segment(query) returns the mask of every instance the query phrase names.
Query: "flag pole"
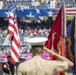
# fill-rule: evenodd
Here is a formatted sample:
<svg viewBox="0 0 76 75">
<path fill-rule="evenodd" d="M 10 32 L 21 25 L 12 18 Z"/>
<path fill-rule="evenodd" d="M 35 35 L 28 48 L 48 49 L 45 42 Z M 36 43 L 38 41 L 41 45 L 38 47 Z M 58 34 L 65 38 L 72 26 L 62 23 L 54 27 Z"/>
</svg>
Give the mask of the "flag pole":
<svg viewBox="0 0 76 75">
<path fill-rule="evenodd" d="M 61 44 L 60 42 L 61 46 L 61 49 L 59 51 L 59 55 L 61 55 L 65 57 L 66 56 L 65 52 L 66 48 L 65 47 L 65 43 L 66 31 L 66 15 L 65 8 L 65 4 L 63 2 L 61 9 L 61 15 L 62 13 L 61 20 L 61 26 L 62 24 L 61 29 L 61 38 L 60 36 Z M 67 72 L 61 72 L 63 73 L 60 72 L 56 75 L 67 75 Z"/>
<path fill-rule="evenodd" d="M 63 4 L 63 14 L 64 12 L 63 17 L 63 24 L 64 28 L 63 33 L 64 31 L 64 36 L 66 39 L 67 34 L 66 27 L 66 11 L 65 7 L 66 9 L 65 4 Z"/>
<path fill-rule="evenodd" d="M 61 24 L 62 22 L 61 26 L 62 24 L 61 28 L 62 26 L 62 31 L 61 35 L 62 41 L 61 40 L 62 44 L 63 42 L 62 42 L 64 38 L 64 46 L 65 45 L 65 41 L 67 33 L 66 35 L 66 11 L 65 7 L 66 9 L 64 2 L 62 5 L 62 20 Z M 66 45 L 64 51 L 64 54 L 63 52 L 63 48 L 62 51 L 62 56 L 64 56 L 65 58 L 66 54 L 66 50 L 65 52 L 66 48 Z M 64 72 L 60 75 L 67 75 L 67 72 Z"/>
</svg>

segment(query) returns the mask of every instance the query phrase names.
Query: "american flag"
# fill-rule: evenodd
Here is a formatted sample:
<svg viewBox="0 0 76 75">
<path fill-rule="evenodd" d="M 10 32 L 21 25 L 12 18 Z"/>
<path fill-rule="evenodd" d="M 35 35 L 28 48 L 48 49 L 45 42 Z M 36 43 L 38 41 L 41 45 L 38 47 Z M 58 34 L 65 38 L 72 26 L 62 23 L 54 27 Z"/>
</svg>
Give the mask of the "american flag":
<svg viewBox="0 0 76 75">
<path fill-rule="evenodd" d="M 20 55 L 19 50 L 20 52 L 20 42 L 18 30 L 18 25 L 16 12 L 16 8 L 14 0 L 10 0 L 10 6 L 9 4 L 10 7 L 9 20 L 8 33 L 9 34 L 11 35 L 11 51 L 10 49 L 11 53 L 11 62 L 14 64 L 19 61 Z"/>
</svg>

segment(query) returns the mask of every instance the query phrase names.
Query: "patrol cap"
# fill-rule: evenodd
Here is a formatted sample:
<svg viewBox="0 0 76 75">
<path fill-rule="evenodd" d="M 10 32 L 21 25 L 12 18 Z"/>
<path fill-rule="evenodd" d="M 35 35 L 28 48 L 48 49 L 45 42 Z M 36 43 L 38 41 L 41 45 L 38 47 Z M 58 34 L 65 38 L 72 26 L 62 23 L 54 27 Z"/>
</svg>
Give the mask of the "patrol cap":
<svg viewBox="0 0 76 75">
<path fill-rule="evenodd" d="M 35 37 L 33 38 L 29 38 L 26 42 L 30 44 L 32 46 L 43 46 L 47 40 L 47 38 L 43 37 Z"/>
</svg>

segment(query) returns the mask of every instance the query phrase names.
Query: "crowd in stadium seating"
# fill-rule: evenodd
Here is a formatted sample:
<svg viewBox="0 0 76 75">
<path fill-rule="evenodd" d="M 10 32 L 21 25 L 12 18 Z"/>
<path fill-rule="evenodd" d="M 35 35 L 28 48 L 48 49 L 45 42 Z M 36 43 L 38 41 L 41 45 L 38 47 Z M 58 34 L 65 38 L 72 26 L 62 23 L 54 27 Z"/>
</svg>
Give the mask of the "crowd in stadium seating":
<svg viewBox="0 0 76 75">
<path fill-rule="evenodd" d="M 50 26 L 48 22 L 48 24 L 45 22 L 40 23 L 36 22 L 27 23 L 22 21 L 23 22 L 19 22 L 19 32 L 21 44 L 21 51 L 20 52 L 21 54 L 26 53 L 30 53 L 30 49 L 29 51 L 30 47 L 27 43 L 26 45 L 26 42 L 27 38 L 34 37 L 38 37 L 36 36 L 41 37 L 43 37 L 41 36 L 47 37 L 49 33 L 49 32 L 51 29 L 52 22 L 51 22 Z M 7 21 L 2 18 L 3 19 L 0 19 L 1 20 L 0 25 L 0 55 L 5 54 L 3 53 L 8 53 L 10 49 L 9 45 L 5 46 L 4 47 L 3 43 L 6 38 L 8 30 L 8 21 Z M 4 22 L 3 23 L 3 21 L 4 21 Z"/>
<path fill-rule="evenodd" d="M 63 2 L 64 3 L 65 3 L 67 8 L 75 7 L 76 5 L 76 1 L 74 0 L 50 0 L 52 1 L 48 0 L 16 0 L 15 4 L 16 2 L 16 7 L 19 8 L 29 9 L 30 8 L 54 8 L 52 7 L 57 8 L 59 8 Z M 0 9 L 8 9 L 9 7 L 9 0 L 0 0 Z M 1 3 L 1 1 L 2 1 L 2 2 Z M 2 5 L 2 6 L 1 7 L 1 5 Z"/>
<path fill-rule="evenodd" d="M 31 37 L 38 37 L 36 36 L 41 37 L 43 37 L 41 36 L 47 37 L 50 31 L 54 21 L 53 18 L 50 17 L 46 20 L 39 20 L 42 22 L 37 22 L 33 20 L 32 22 L 27 22 L 24 20 L 22 20 L 18 18 L 19 32 L 21 44 L 21 53 L 20 51 L 21 54 L 26 53 L 30 53 L 30 49 L 29 51 L 30 47 L 26 42 L 27 39 Z M 6 38 L 8 30 L 8 18 L 0 18 L 0 55 L 5 54 L 3 53 L 8 53 L 10 49 L 10 47 L 8 45 L 6 46 L 3 45 L 4 41 Z M 67 21 L 67 25 L 69 25 L 70 21 Z"/>
<path fill-rule="evenodd" d="M 20 35 L 21 46 L 23 46 L 21 47 L 21 53 L 29 53 L 30 51 L 29 51 L 30 46 L 26 42 L 27 39 L 31 37 L 41 37 L 44 36 L 44 37 L 47 37 L 51 29 L 51 27 L 53 25 L 53 20 L 52 21 L 47 21 L 47 22 L 43 21 L 41 23 L 35 22 L 35 21 L 32 21 L 33 22 L 27 23 L 27 22 L 23 22 L 23 21 L 20 22 L 19 20 L 19 35 Z M 5 52 L 5 53 L 8 53 L 10 48 L 11 48 L 7 46 L 3 46 L 3 43 L 5 38 L 6 40 L 7 32 L 8 32 L 8 21 L 5 21 L 4 19 L 3 20 L 1 19 L 2 20 L 0 24 L 0 49 L 1 49 L 1 51 L 4 51 L 2 53 Z M 70 21 L 67 22 L 68 25 L 70 23 Z M 4 22 L 3 22 L 4 21 Z M 48 23 L 47 23 L 48 22 Z"/>
</svg>

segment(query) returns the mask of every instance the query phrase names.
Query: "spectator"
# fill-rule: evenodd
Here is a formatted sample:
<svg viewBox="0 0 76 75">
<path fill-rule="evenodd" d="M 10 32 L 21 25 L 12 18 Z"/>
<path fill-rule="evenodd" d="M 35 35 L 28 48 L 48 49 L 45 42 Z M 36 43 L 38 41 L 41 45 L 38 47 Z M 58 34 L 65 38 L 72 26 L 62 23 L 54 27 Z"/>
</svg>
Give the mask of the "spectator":
<svg viewBox="0 0 76 75">
<path fill-rule="evenodd" d="M 2 65 L 3 72 L 7 73 L 8 74 L 14 75 L 15 69 L 14 64 L 11 63 L 11 55 L 9 53 L 7 56 L 7 62 L 3 64 Z"/>
<path fill-rule="evenodd" d="M 59 0 L 56 0 L 55 2 L 55 6 L 58 7 L 59 7 L 60 3 L 59 4 Z"/>
</svg>

